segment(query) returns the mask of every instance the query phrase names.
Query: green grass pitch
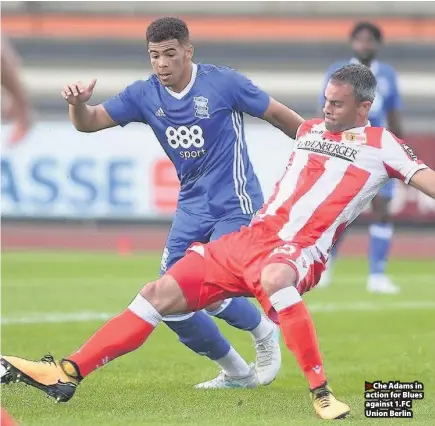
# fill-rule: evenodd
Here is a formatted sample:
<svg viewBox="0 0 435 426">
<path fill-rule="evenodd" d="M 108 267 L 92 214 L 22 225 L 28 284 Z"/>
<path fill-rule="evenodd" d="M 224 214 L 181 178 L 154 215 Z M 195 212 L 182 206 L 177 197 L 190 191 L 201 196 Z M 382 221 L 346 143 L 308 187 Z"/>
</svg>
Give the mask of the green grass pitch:
<svg viewBox="0 0 435 426">
<path fill-rule="evenodd" d="M 394 260 L 389 264 L 389 272 L 403 290 L 398 296 L 372 295 L 365 292 L 366 261 L 341 259 L 337 264 L 335 281 L 330 288 L 315 290 L 305 296 L 314 317 L 330 383 L 336 394 L 351 406 L 352 415 L 343 422 L 349 424 L 435 424 L 435 262 Z M 175 335 L 162 324 L 142 348 L 111 363 L 88 377 L 78 389 L 74 398 L 68 404 L 55 404 L 36 389 L 17 384 L 2 387 L 2 405 L 24 426 L 202 425 L 309 425 L 318 423 L 308 396 L 306 383 L 292 356 L 282 342 L 283 364 L 277 380 L 268 387 L 250 390 L 203 391 L 192 389 L 194 384 L 214 377 L 218 372 L 215 364 L 203 357 L 196 356 L 178 342 Z M 151 254 L 120 256 L 112 254 L 60 253 L 3 253 L 2 258 L 2 353 L 38 359 L 48 351 L 58 358 L 75 350 L 102 323 L 104 316 L 119 312 L 130 302 L 145 281 L 155 278 L 160 256 Z M 363 381 L 382 380 L 422 381 L 425 387 L 425 400 L 414 402 L 414 420 L 365 419 L 364 414 Z M 219 320 L 220 329 L 249 362 L 255 357 L 249 334 L 231 328 Z"/>
</svg>

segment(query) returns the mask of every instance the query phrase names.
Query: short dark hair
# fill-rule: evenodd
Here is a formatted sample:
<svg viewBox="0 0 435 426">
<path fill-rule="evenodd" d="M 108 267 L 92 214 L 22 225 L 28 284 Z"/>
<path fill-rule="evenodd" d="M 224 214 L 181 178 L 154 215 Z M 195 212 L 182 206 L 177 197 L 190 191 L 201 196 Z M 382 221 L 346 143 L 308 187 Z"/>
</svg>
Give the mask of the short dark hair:
<svg viewBox="0 0 435 426">
<path fill-rule="evenodd" d="M 367 31 L 371 32 L 371 33 L 376 40 L 377 42 L 382 43 L 383 39 L 383 35 L 381 30 L 379 27 L 372 23 L 367 21 L 362 21 L 364 22 L 358 22 L 354 27 L 351 33 L 351 40 L 355 39 L 356 36 L 362 31 Z"/>
<path fill-rule="evenodd" d="M 165 18 L 160 18 L 152 22 L 148 27 L 146 33 L 146 37 L 147 43 L 158 43 L 164 41 L 176 39 L 181 43 L 186 43 L 189 39 L 189 32 L 188 28 L 186 24 L 183 20 L 177 18 L 171 17 L 163 17 Z"/>
<path fill-rule="evenodd" d="M 350 64 L 340 68 L 333 73 L 330 78 L 330 81 L 334 82 L 347 83 L 352 85 L 354 89 L 354 94 L 357 101 L 361 102 L 368 101 L 373 102 L 376 94 L 376 79 L 370 68 L 361 64 Z"/>
</svg>

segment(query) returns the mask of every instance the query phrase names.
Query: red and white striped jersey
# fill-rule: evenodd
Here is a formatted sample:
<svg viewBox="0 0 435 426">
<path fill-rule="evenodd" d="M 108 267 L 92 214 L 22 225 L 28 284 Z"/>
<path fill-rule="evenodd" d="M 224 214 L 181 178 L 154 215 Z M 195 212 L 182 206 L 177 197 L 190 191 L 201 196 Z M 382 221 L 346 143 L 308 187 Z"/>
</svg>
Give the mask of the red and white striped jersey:
<svg viewBox="0 0 435 426">
<path fill-rule="evenodd" d="M 283 176 L 276 186 L 273 194 L 253 220 L 253 224 L 260 222 L 283 240 L 294 243 L 306 248 L 312 247 L 318 250 L 323 256 L 327 256 L 331 247 L 338 237 L 351 222 L 356 219 L 389 178 L 398 178 L 407 184 L 416 172 L 427 167 L 419 161 L 410 148 L 386 129 L 368 126 L 334 134 L 327 131 L 322 120 L 309 120 L 302 124 L 298 131 L 293 152 Z"/>
</svg>

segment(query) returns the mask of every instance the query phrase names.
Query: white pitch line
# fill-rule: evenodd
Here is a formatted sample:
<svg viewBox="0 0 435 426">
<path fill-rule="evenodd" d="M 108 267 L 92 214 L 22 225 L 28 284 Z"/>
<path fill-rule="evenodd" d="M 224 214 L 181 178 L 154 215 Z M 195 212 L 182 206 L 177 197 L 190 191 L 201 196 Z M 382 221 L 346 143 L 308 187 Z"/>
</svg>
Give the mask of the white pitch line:
<svg viewBox="0 0 435 426">
<path fill-rule="evenodd" d="M 93 312 L 74 312 L 70 313 L 33 313 L 22 316 L 17 316 L 5 317 L 1 319 L 1 325 L 32 324 L 59 323 L 64 323 L 87 322 L 99 320 L 105 321 L 115 315 L 114 314 Z"/>
<path fill-rule="evenodd" d="M 405 301 L 403 302 L 378 303 L 366 302 L 349 303 L 337 304 L 333 303 L 321 304 L 318 303 L 314 304 L 308 304 L 309 310 L 312 312 L 320 312 L 325 313 L 347 311 L 379 311 L 395 309 L 408 310 L 426 309 L 431 310 L 435 309 L 435 302 L 427 301 Z"/>
<path fill-rule="evenodd" d="M 405 301 L 403 302 L 377 303 L 366 302 L 350 303 L 329 303 L 325 304 L 317 303 L 308 304 L 309 308 L 311 312 L 327 313 L 331 313 L 347 311 L 379 311 L 395 309 L 408 310 L 435 310 L 435 302 L 427 301 Z M 1 318 L 1 326 L 10 325 L 28 324 L 63 323 L 88 322 L 99 320 L 104 321 L 114 316 L 114 314 L 100 312 L 75 312 L 71 313 L 34 313 L 21 316 L 13 316 Z"/>
<path fill-rule="evenodd" d="M 433 274 L 428 274 L 414 275 L 410 274 L 406 275 L 392 275 L 391 277 L 395 283 L 401 285 L 409 283 L 413 285 L 423 285 L 428 284 L 433 285 L 435 278 L 435 273 Z M 344 273 L 340 273 L 340 275 L 332 279 L 330 286 L 333 288 L 334 284 L 347 285 L 360 285 L 365 286 L 367 275 L 345 275 Z M 321 287 L 319 290 L 323 290 Z"/>
</svg>

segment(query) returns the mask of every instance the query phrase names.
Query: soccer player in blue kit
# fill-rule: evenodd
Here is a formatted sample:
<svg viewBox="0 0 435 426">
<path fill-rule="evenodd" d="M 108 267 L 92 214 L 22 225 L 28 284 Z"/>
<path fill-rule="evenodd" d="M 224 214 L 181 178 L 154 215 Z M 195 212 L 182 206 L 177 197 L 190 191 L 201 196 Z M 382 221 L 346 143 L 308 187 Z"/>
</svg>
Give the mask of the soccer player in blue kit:
<svg viewBox="0 0 435 426">
<path fill-rule="evenodd" d="M 86 104 L 92 95 L 96 79 L 87 86 L 80 82 L 65 86 L 62 95 L 69 104 L 70 119 L 79 131 L 92 132 L 133 122 L 145 123 L 151 127 L 164 150 L 175 166 L 181 185 L 176 213 L 162 257 L 161 274 L 183 257 L 187 248 L 195 241 L 204 242 L 215 240 L 248 224 L 263 202 L 261 187 L 249 158 L 245 138 L 243 112 L 266 120 L 293 138 L 303 119 L 295 112 L 273 99 L 241 74 L 230 68 L 192 63 L 194 49 L 190 42 L 188 28 L 181 19 L 164 17 L 151 23 L 146 34 L 149 54 L 154 74 L 149 79 L 137 81 L 127 87 L 124 91 L 101 104 L 92 107 Z M 254 387 L 271 383 L 277 376 L 281 363 L 278 328 L 245 298 L 235 298 L 219 302 L 203 311 L 189 314 L 166 317 L 164 322 L 178 335 L 181 342 L 198 354 L 207 356 L 219 365 L 221 373 L 214 379 L 196 386 L 202 388 Z M 256 361 L 254 366 L 248 365 L 220 333 L 210 314 L 239 329 L 251 332 L 255 343 Z"/>
<path fill-rule="evenodd" d="M 401 98 L 398 88 L 396 72 L 393 67 L 376 59 L 383 40 L 381 29 L 369 22 L 359 22 L 353 28 L 350 38 L 354 55 L 351 59 L 335 62 L 327 71 L 324 85 L 320 94 L 319 105 L 323 109 L 325 88 L 331 74 L 341 67 L 349 63 L 361 63 L 370 68 L 377 80 L 377 92 L 375 100 L 370 111 L 369 119 L 372 126 L 379 127 L 386 127 L 398 137 L 403 139 L 403 132 L 401 116 Z M 392 219 L 389 210 L 390 202 L 394 195 L 395 180 L 389 180 L 372 202 L 374 220 L 369 229 L 370 238 L 369 251 L 369 276 L 367 282 L 367 291 L 375 293 L 395 294 L 401 291 L 385 273 L 386 266 L 393 233 Z M 327 270 L 323 274 L 317 287 L 326 287 L 330 284 L 332 268 L 337 251 L 337 246 L 332 250 Z"/>
</svg>

